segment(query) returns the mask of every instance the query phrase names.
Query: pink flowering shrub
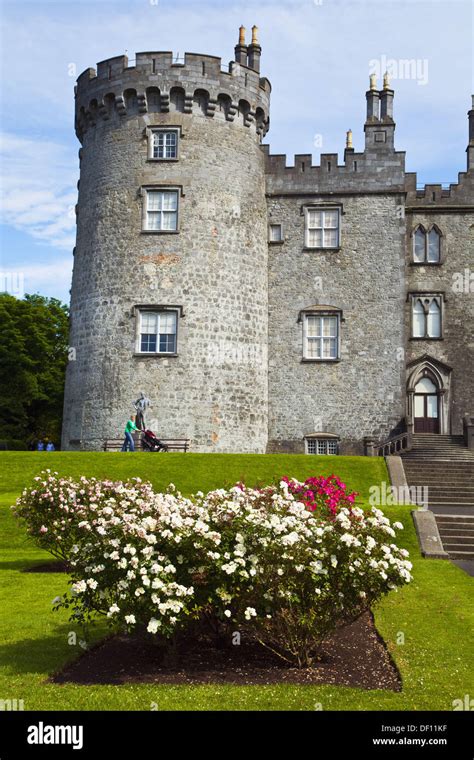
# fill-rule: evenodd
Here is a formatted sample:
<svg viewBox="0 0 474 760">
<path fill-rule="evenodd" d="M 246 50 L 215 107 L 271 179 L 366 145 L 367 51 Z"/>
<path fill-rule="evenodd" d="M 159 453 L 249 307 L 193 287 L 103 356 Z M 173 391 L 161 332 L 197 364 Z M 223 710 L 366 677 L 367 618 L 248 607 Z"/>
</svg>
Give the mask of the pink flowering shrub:
<svg viewBox="0 0 474 760">
<path fill-rule="evenodd" d="M 309 665 L 320 642 L 338 626 L 352 620 L 385 594 L 411 581 L 409 554 L 393 541 L 402 524 L 393 524 L 376 508 L 367 514 L 351 504 L 342 507 L 343 497 L 339 497 L 337 509 L 324 505 L 324 495 L 317 490 L 326 488 L 345 491 L 341 483 L 299 483 L 285 478 L 277 485 L 258 490 L 240 484 L 227 490 L 220 489 L 186 499 L 171 485 L 166 493 L 155 493 L 149 485 L 139 483 L 100 483 L 83 479 L 76 484 L 46 472 L 33 489 L 25 491 L 14 510 L 26 522 L 37 543 L 71 562 L 71 591 L 57 601 L 56 606 L 70 608 L 73 621 L 88 622 L 98 614 L 105 615 L 113 627 L 144 627 L 150 633 L 170 638 L 196 618 L 211 620 L 223 633 L 240 630 L 298 667 Z M 313 495 L 302 498 L 310 489 Z"/>
<path fill-rule="evenodd" d="M 302 483 L 284 476 L 282 480 L 287 483 L 290 493 L 297 497 L 312 512 L 316 511 L 322 515 L 336 515 L 343 508 L 351 509 L 354 504 L 357 492 L 348 492 L 347 485 L 334 475 L 331 475 L 326 478 L 323 476 L 311 477 L 307 479 Z"/>
</svg>

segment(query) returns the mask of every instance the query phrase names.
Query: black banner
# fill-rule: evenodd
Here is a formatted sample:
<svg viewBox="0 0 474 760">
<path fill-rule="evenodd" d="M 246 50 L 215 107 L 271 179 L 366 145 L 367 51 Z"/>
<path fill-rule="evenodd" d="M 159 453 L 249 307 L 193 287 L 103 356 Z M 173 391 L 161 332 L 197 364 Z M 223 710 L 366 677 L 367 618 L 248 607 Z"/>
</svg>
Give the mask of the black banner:
<svg viewBox="0 0 474 760">
<path fill-rule="evenodd" d="M 294 743 L 295 752 L 304 745 L 316 757 L 328 752 L 347 753 L 359 752 L 370 757 L 449 758 L 453 760 L 470 760 L 474 757 L 472 713 L 467 711 L 451 712 L 314 712 L 75 712 L 0 712 L 0 760 L 14 760 L 25 757 L 91 758 L 104 751 L 104 758 L 130 757 L 134 760 L 151 753 L 157 757 L 174 746 L 176 753 L 197 752 L 247 755 L 277 749 L 282 750 L 285 743 Z"/>
</svg>

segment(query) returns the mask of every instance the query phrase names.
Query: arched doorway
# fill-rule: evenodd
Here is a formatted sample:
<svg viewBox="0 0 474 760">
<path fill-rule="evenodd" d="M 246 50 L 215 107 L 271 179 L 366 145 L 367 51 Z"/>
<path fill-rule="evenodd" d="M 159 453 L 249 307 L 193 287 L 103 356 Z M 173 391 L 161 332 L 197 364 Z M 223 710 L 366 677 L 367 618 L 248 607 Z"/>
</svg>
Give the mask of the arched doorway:
<svg viewBox="0 0 474 760">
<path fill-rule="evenodd" d="M 452 368 L 434 357 L 425 354 L 407 364 L 407 431 L 412 433 L 432 432 L 447 435 L 451 430 L 450 414 L 451 406 L 451 386 Z"/>
<path fill-rule="evenodd" d="M 416 384 L 414 390 L 414 433 L 440 433 L 439 394 L 439 388 L 428 375 L 420 379 Z"/>
</svg>

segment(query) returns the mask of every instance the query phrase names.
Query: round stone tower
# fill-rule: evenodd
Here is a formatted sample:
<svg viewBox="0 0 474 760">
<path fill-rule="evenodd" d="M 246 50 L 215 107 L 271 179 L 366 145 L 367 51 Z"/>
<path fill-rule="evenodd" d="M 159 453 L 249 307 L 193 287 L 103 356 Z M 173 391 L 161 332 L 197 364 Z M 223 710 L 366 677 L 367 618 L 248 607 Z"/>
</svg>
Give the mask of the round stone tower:
<svg viewBox="0 0 474 760">
<path fill-rule="evenodd" d="M 269 127 L 270 82 L 260 76 L 260 48 L 255 27 L 251 44 L 247 46 L 242 28 L 234 62 L 224 71 L 219 58 L 189 53 L 177 61 L 170 52 L 137 53 L 132 66 L 125 55 L 109 59 L 82 73 L 76 86 L 76 133 L 81 143 L 77 235 L 71 296 L 71 345 L 73 358 L 68 367 L 64 408 L 63 449 L 99 450 L 107 439 L 122 437 L 125 422 L 142 391 L 152 402 L 146 424 L 163 438 L 191 438 L 193 451 L 260 452 L 266 451 L 268 406 L 267 371 L 268 294 L 267 289 L 267 220 L 265 200 L 264 156 L 260 144 Z"/>
</svg>

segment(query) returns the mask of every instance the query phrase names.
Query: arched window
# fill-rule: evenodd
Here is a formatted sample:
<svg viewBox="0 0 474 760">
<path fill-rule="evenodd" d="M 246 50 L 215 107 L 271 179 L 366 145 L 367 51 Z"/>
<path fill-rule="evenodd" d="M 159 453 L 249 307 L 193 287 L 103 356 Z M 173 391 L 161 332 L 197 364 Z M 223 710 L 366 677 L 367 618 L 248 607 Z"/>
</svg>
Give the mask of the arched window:
<svg viewBox="0 0 474 760">
<path fill-rule="evenodd" d="M 128 115 L 138 114 L 138 109 L 137 94 L 135 89 L 129 89 L 124 92 L 124 96 L 123 94 L 126 110 Z"/>
<path fill-rule="evenodd" d="M 413 262 L 419 264 L 436 264 L 440 263 L 441 245 L 441 233 L 435 225 L 427 233 L 423 225 L 419 225 L 414 232 L 413 237 Z"/>
<path fill-rule="evenodd" d="M 415 393 L 419 394 L 423 393 L 432 394 L 437 394 L 437 387 L 429 377 L 424 377 L 415 385 Z"/>
<path fill-rule="evenodd" d="M 209 101 L 209 93 L 204 90 L 196 90 L 194 94 L 193 103 L 193 113 L 199 113 L 205 115 L 207 114 L 208 105 Z"/>
<path fill-rule="evenodd" d="M 425 260 L 426 234 L 424 229 L 420 227 L 415 231 L 414 238 L 414 251 L 413 253 L 415 263 L 423 263 Z"/>
<path fill-rule="evenodd" d="M 439 263 L 440 259 L 440 239 L 441 237 L 439 232 L 434 226 L 428 234 L 428 244 L 427 259 L 428 263 Z"/>
<path fill-rule="evenodd" d="M 151 87 L 146 90 L 148 112 L 161 112 L 161 103 L 160 90 L 156 87 Z"/>
<path fill-rule="evenodd" d="M 227 119 L 232 103 L 230 96 L 223 94 L 219 94 L 217 101 L 218 104 L 217 109 L 217 113 L 222 114 L 225 119 Z"/>
<path fill-rule="evenodd" d="M 425 311 L 421 302 L 418 298 L 414 303 L 413 310 L 413 328 L 412 333 L 413 337 L 424 337 L 426 332 L 426 322 Z"/>
<path fill-rule="evenodd" d="M 428 337 L 433 338 L 439 338 L 441 335 L 441 310 L 439 305 L 436 299 L 433 299 L 430 304 L 428 309 L 427 322 L 427 333 Z"/>
<path fill-rule="evenodd" d="M 428 295 L 430 296 L 422 296 L 414 294 L 412 297 L 412 338 L 431 339 L 437 339 L 442 337 L 442 304 L 441 300 L 442 296 Z"/>
<path fill-rule="evenodd" d="M 184 89 L 177 87 L 173 87 L 170 92 L 170 111 L 184 112 L 185 98 L 185 93 Z"/>
</svg>

